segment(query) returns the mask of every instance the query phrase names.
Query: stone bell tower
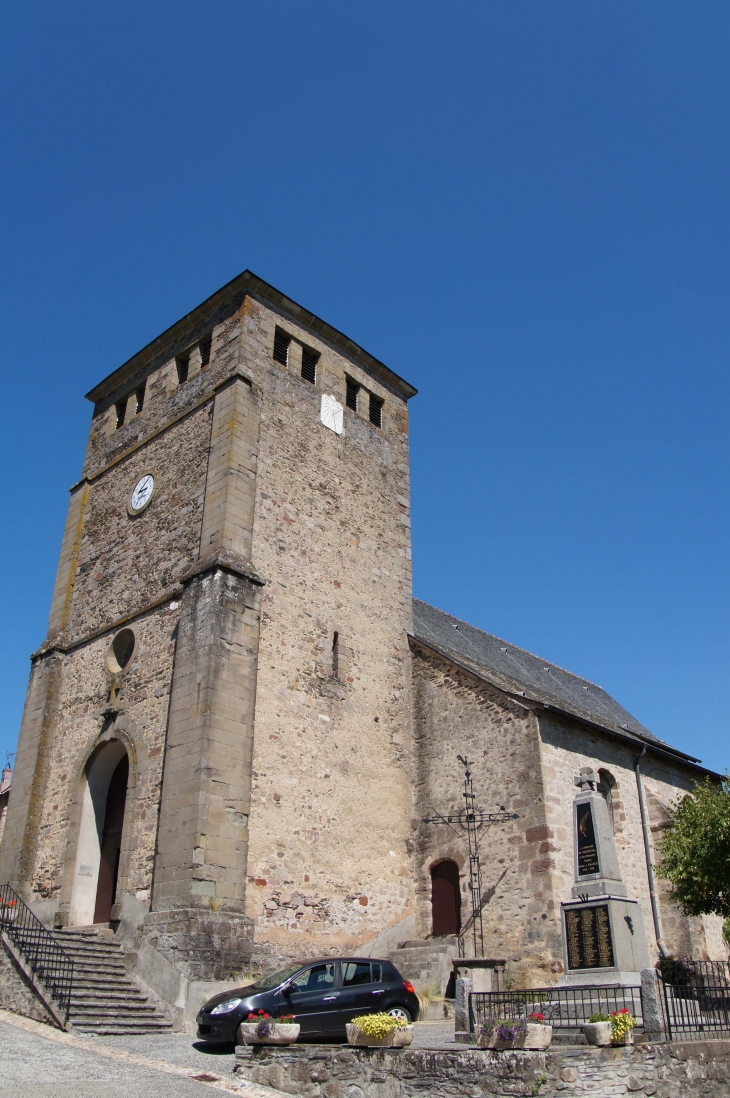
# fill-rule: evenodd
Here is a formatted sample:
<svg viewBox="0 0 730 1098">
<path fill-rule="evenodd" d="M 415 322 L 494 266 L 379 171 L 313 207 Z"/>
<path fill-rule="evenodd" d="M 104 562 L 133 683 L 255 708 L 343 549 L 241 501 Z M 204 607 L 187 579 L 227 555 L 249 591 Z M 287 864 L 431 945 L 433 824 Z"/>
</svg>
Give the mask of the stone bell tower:
<svg viewBox="0 0 730 1098">
<path fill-rule="evenodd" d="M 410 852 L 412 787 L 408 631 L 411 617 L 407 402 L 416 390 L 362 348 L 249 272 L 244 272 L 107 377 L 87 395 L 95 406 L 81 480 L 72 489 L 46 640 L 34 655 L 0 859 L 0 880 L 11 882 L 49 926 L 101 921 L 137 951 L 140 975 L 170 1001 L 185 999 L 193 982 L 227 979 L 256 956 L 272 962 L 368 942 L 413 910 Z"/>
</svg>

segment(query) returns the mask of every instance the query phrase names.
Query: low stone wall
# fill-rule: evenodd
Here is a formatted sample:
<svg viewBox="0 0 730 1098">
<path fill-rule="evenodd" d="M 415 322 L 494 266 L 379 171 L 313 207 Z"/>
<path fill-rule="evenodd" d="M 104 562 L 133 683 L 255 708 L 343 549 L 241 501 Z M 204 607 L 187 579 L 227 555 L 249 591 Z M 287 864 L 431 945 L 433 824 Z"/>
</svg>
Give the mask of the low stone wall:
<svg viewBox="0 0 730 1098">
<path fill-rule="evenodd" d="M 1 934 L 0 937 L 0 1006 L 4 1009 L 47 1024 L 57 1026 L 57 1020 L 46 1007 L 34 988 L 26 973 L 22 971 Z"/>
<path fill-rule="evenodd" d="M 544 1098 L 569 1098 L 587 1095 L 603 1098 L 629 1094 L 673 1098 L 727 1098 L 730 1094 L 730 1041 L 710 1041 L 687 1044 L 644 1044 L 633 1048 L 599 1049 L 583 1046 L 558 1046 L 545 1053 L 513 1051 L 496 1053 L 466 1047 L 462 1050 L 390 1050 L 343 1048 L 339 1046 L 293 1046 L 289 1048 L 254 1047 L 238 1049 L 235 1071 L 247 1080 L 306 1098 L 443 1098 L 466 1095 L 470 1098 L 496 1098 L 528 1096 Z"/>
</svg>

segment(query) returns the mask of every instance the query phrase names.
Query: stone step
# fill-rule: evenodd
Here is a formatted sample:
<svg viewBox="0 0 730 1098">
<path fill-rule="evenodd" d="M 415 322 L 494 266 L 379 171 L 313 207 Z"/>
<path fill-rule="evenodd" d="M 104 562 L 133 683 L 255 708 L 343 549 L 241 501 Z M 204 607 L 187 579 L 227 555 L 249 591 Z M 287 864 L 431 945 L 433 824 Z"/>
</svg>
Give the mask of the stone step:
<svg viewBox="0 0 730 1098">
<path fill-rule="evenodd" d="M 85 1005 L 76 1003 L 71 1006 L 70 1013 L 74 1018 L 83 1018 L 112 1020 L 137 1017 L 154 1018 L 160 1016 L 154 1006 L 146 1003 L 132 1003 L 100 1005 L 89 1004 Z"/>
<path fill-rule="evenodd" d="M 76 955 L 81 955 L 91 957 L 115 957 L 122 956 L 123 952 L 120 946 L 111 944 L 105 945 L 100 945 L 94 944 L 88 945 L 83 943 L 71 942 L 56 939 L 57 943 L 67 952 Z"/>
<path fill-rule="evenodd" d="M 103 1036 L 117 1036 L 146 1035 L 161 1032 L 172 1032 L 172 1023 L 162 1022 L 153 1024 L 137 1024 L 126 1026 L 120 1026 L 103 1024 L 95 1025 L 74 1025 L 75 1031 L 80 1034 Z"/>
</svg>

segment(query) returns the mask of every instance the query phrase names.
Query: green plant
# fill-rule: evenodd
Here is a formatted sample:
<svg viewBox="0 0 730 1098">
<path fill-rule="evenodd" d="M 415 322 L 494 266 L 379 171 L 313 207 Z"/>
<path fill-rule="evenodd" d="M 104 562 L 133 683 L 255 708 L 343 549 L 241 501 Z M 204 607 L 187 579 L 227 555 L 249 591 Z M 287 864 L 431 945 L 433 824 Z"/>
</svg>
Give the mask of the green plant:
<svg viewBox="0 0 730 1098">
<path fill-rule="evenodd" d="M 368 1037 L 380 1039 L 386 1036 L 397 1028 L 406 1026 L 407 1024 L 404 1019 L 382 1012 L 373 1014 L 355 1017 L 351 1022 L 363 1033 Z"/>
<path fill-rule="evenodd" d="M 593 1014 L 589 1018 L 589 1023 L 608 1022 L 611 1020 L 610 1015 L 598 1012 Z"/>
<path fill-rule="evenodd" d="M 541 1075 L 536 1078 L 532 1088 L 531 1093 L 532 1098 L 538 1098 L 541 1087 L 547 1083 L 548 1079 L 546 1075 Z"/>
<path fill-rule="evenodd" d="M 696 784 L 692 793 L 687 795 L 676 805 L 669 807 L 669 824 L 664 837 L 658 845 L 661 862 L 656 868 L 657 875 L 671 881 L 675 898 L 687 915 L 716 914 L 727 920 L 730 916 L 730 776 L 726 776 L 721 784 L 709 780 Z"/>
<path fill-rule="evenodd" d="M 619 1042 L 637 1025 L 637 1021 L 630 1013 L 627 1008 L 623 1008 L 620 1012 L 612 1012 L 611 1017 L 611 1038 L 613 1042 Z"/>
</svg>

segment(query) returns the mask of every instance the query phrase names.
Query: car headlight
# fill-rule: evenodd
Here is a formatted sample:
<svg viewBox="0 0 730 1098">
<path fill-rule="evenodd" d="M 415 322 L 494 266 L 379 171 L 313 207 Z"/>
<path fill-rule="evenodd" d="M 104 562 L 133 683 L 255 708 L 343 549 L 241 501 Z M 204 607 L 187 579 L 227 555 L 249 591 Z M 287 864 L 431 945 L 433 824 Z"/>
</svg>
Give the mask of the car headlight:
<svg viewBox="0 0 730 1098">
<path fill-rule="evenodd" d="M 214 1007 L 210 1013 L 213 1015 L 225 1014 L 235 1009 L 241 1004 L 242 1000 L 239 998 L 232 998 L 221 1003 Z"/>
</svg>

